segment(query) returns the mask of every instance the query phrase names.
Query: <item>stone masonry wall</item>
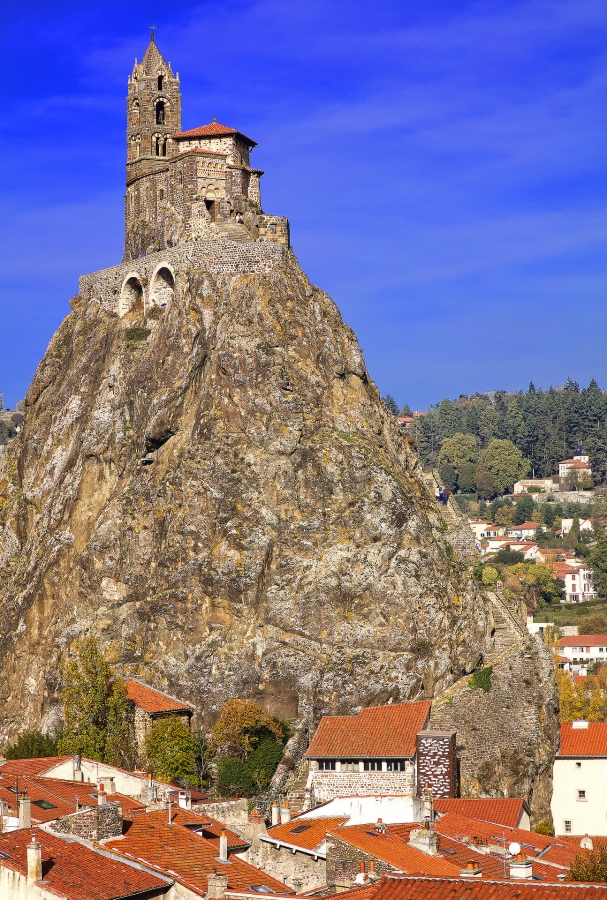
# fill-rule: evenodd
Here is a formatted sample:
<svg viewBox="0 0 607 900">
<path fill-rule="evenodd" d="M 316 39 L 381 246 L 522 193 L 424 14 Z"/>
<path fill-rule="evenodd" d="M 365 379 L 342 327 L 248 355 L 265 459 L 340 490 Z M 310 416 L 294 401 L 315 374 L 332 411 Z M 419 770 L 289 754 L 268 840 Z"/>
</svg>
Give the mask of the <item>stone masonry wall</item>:
<svg viewBox="0 0 607 900">
<path fill-rule="evenodd" d="M 277 845 L 262 841 L 257 836 L 252 842 L 250 848 L 243 854 L 238 854 L 245 860 L 300 893 L 320 887 L 326 883 L 326 863 L 323 857 L 315 858 L 308 854 L 300 852 L 293 853 L 291 849 L 283 847 L 276 848 Z"/>
<path fill-rule="evenodd" d="M 212 274 L 261 274 L 268 273 L 285 259 L 288 251 L 281 245 L 270 241 L 246 242 L 234 242 L 222 239 L 193 242 L 178 248 L 162 251 L 93 273 L 81 276 L 79 280 L 79 293 L 85 300 L 94 300 L 109 311 L 117 311 L 118 298 L 125 278 L 132 273 L 138 276 L 144 291 L 144 302 L 148 300 L 146 290 L 150 280 L 158 268 L 165 264 L 177 273 L 193 269 L 199 269 Z"/>
<path fill-rule="evenodd" d="M 408 796 L 413 794 L 415 790 L 414 777 L 408 772 L 342 772 L 320 771 L 313 774 L 313 788 L 314 801 L 318 803 L 345 796 L 402 795 Z"/>
<path fill-rule="evenodd" d="M 349 886 L 354 884 L 354 880 L 360 869 L 360 863 L 364 861 L 367 873 L 369 869 L 369 862 L 374 859 L 376 876 L 382 876 L 388 872 L 394 871 L 394 867 L 370 854 L 357 848 L 328 833 L 326 845 L 326 884 L 331 887 L 336 885 L 343 886 Z"/>
<path fill-rule="evenodd" d="M 57 832 L 64 834 L 69 834 L 89 840 L 100 841 L 112 837 L 119 837 L 122 833 L 122 808 L 119 802 L 111 802 L 100 806 L 88 807 L 74 814 L 60 818 L 53 823 L 52 828 Z"/>
<path fill-rule="evenodd" d="M 463 678 L 431 706 L 430 728 L 457 731 L 457 752 L 460 762 L 460 791 L 462 797 L 523 797 L 530 804 L 532 824 L 549 817 L 552 789 L 552 766 L 559 739 L 558 698 L 551 655 L 545 645 L 535 638 L 530 638 L 523 646 L 505 654 L 493 667 L 490 690 L 486 693 L 481 689 L 471 690 L 468 677 Z"/>
</svg>

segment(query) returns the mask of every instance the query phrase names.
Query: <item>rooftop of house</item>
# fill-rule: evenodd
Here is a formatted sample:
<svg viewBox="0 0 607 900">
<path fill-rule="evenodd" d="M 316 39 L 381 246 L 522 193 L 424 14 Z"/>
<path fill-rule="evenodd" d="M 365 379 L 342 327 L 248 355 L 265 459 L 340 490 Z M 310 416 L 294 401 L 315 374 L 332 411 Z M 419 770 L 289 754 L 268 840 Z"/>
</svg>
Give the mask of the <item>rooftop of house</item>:
<svg viewBox="0 0 607 900">
<path fill-rule="evenodd" d="M 528 521 L 521 524 L 509 526 L 509 531 L 522 530 L 536 530 L 537 528 L 541 528 L 541 523 L 530 521 Z"/>
<path fill-rule="evenodd" d="M 407 703 L 394 704 L 364 709 L 356 716 L 326 716 L 322 718 L 305 755 L 311 759 L 324 758 L 413 758 L 416 751 L 416 735 L 426 726 L 431 706 L 430 700 Z"/>
<path fill-rule="evenodd" d="M 14 831 L 0 836 L 0 866 L 18 872 L 27 878 L 27 846 L 34 836 L 42 848 L 42 871 L 45 887 L 48 892 L 70 900 L 115 900 L 149 892 L 151 897 L 167 891 L 173 879 L 163 879 L 153 874 L 106 856 L 77 842 L 65 840 L 35 828 Z"/>
<path fill-rule="evenodd" d="M 291 822 L 274 826 L 268 829 L 266 841 L 271 839 L 292 847 L 300 847 L 307 850 L 315 850 L 325 841 L 327 832 L 338 827 L 347 822 L 347 817 L 328 817 L 309 819 L 301 819 L 295 818 Z"/>
<path fill-rule="evenodd" d="M 31 800 L 31 819 L 33 824 L 43 824 L 74 812 L 80 807 L 97 805 L 97 786 L 90 783 L 70 781 L 39 776 L 16 775 L 1 773 L 0 778 L 0 799 L 8 804 L 9 809 L 16 815 L 18 808 L 18 794 Z M 120 802 L 123 811 L 131 812 L 146 809 L 145 805 L 122 794 L 115 793 L 106 795 L 109 802 Z"/>
<path fill-rule="evenodd" d="M 185 712 L 192 713 L 192 708 L 173 697 L 134 679 L 125 682 L 126 694 L 129 701 L 149 714 L 168 713 L 172 712 L 181 713 Z"/>
<path fill-rule="evenodd" d="M 58 756 L 54 757 L 45 757 L 8 760 L 0 765 L 0 774 L 10 773 L 11 774 L 22 774 L 33 775 L 42 774 L 60 763 L 68 761 L 72 757 L 68 756 Z"/>
<path fill-rule="evenodd" d="M 212 123 L 182 132 L 173 135 L 173 139 L 179 141 L 200 138 L 208 138 L 230 136 L 239 137 L 252 147 L 257 146 L 257 143 L 240 132 L 234 129 L 216 122 L 210 122 Z"/>
<path fill-rule="evenodd" d="M 529 811 L 524 800 L 520 798 L 480 798 L 476 799 L 458 798 L 435 799 L 434 807 L 437 814 L 441 815 L 451 812 L 470 818 L 474 818 L 497 824 L 501 824 L 512 827 L 517 827 L 523 811 Z"/>
<path fill-rule="evenodd" d="M 123 836 L 104 842 L 105 848 L 119 855 L 139 861 L 161 872 L 167 872 L 179 883 L 200 896 L 206 895 L 208 888 L 208 878 L 213 872 L 227 876 L 227 890 L 263 895 L 290 895 L 295 893 L 279 881 L 233 855 L 225 863 L 219 859 L 217 843 L 198 834 L 183 825 L 175 823 L 170 825 L 159 820 L 156 814 L 148 814 L 125 819 Z"/>
<path fill-rule="evenodd" d="M 347 892 L 333 895 L 341 900 L 419 900 L 484 900 L 555 900 L 605 900 L 607 896 L 607 885 L 569 882 L 544 884 L 537 881 L 506 881 L 469 878 L 432 878 L 393 873 L 384 876 L 372 886 L 367 885 Z"/>
<path fill-rule="evenodd" d="M 392 833 L 388 826 L 385 832 L 379 831 L 372 825 L 346 825 L 328 832 L 327 838 L 334 837 L 404 872 L 434 875 L 458 875 L 461 867 L 442 856 L 432 856 L 412 847 L 396 833 Z M 419 827 L 412 824 L 411 828 Z"/>
<path fill-rule="evenodd" d="M 600 635 L 579 635 L 563 637 L 558 640 L 558 645 L 562 647 L 570 647 L 585 646 L 589 647 L 602 646 L 607 646 L 607 634 Z M 575 572 L 580 571 L 576 569 Z"/>
<path fill-rule="evenodd" d="M 216 842 L 217 847 L 222 833 L 227 837 L 229 851 L 250 847 L 250 843 L 234 831 L 228 828 L 220 822 L 194 810 L 185 810 L 179 807 L 171 806 L 171 824 L 180 825 L 192 831 L 202 831 L 202 835 L 205 839 Z M 150 825 L 161 825 L 168 824 L 168 810 L 160 810 L 147 813 L 144 808 L 145 821 Z"/>
<path fill-rule="evenodd" d="M 560 747 L 556 758 L 571 758 L 588 757 L 607 758 L 607 722 L 573 722 L 571 723 L 562 723 L 560 727 Z"/>
</svg>

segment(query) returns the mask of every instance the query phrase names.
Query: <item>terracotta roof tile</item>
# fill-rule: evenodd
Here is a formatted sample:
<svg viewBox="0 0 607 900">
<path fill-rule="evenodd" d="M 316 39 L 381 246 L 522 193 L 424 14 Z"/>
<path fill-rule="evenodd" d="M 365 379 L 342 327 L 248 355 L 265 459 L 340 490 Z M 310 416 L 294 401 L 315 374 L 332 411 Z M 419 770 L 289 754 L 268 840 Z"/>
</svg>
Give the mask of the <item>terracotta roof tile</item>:
<svg viewBox="0 0 607 900">
<path fill-rule="evenodd" d="M 409 703 L 389 705 L 364 709 L 357 716 L 323 716 L 305 755 L 309 758 L 412 758 L 416 751 L 416 734 L 425 727 L 431 707 L 430 700 Z"/>
<path fill-rule="evenodd" d="M 360 897 L 366 900 L 461 900 L 523 900 L 607 900 L 607 885 L 575 883 L 570 882 L 545 884 L 535 881 L 508 881 L 462 878 L 436 878 L 391 874 L 385 876 L 378 881 L 372 893 L 367 886 L 360 889 Z M 356 900 L 358 891 L 348 891 L 349 900 Z M 336 894 L 340 898 L 344 895 Z"/>
<path fill-rule="evenodd" d="M 218 137 L 230 135 L 241 137 L 253 147 L 258 145 L 257 143 L 240 132 L 234 129 L 216 122 L 212 123 L 172 135 L 174 140 L 184 140 L 209 137 Z"/>
<path fill-rule="evenodd" d="M 147 891 L 169 889 L 167 882 L 152 874 L 128 865 L 118 860 L 110 859 L 79 843 L 62 839 L 38 829 L 23 829 L 0 836 L 0 850 L 10 858 L 0 858 L 0 866 L 19 872 L 22 876 L 27 876 L 27 846 L 34 836 L 41 845 L 44 886 L 50 892 L 71 900 L 114 900 Z"/>
<path fill-rule="evenodd" d="M 15 792 L 18 787 L 20 792 L 26 791 L 31 801 L 31 815 L 33 824 L 43 824 L 75 812 L 77 808 L 77 801 L 80 806 L 94 806 L 97 802 L 97 788 L 95 784 L 34 776 L 3 774 L 0 768 L 0 799 L 8 803 L 9 809 L 16 811 L 18 807 L 18 800 Z M 145 810 L 145 805 L 121 793 L 108 794 L 108 800 L 121 803 L 123 811 Z"/>
<path fill-rule="evenodd" d="M 290 823 L 277 825 L 267 830 L 267 837 L 291 845 L 314 851 L 325 839 L 328 831 L 334 829 L 346 822 L 348 817 L 332 817 L 309 819 L 293 819 Z"/>
<path fill-rule="evenodd" d="M 507 825 L 516 828 L 524 808 L 524 800 L 515 798 L 487 799 L 483 798 L 477 799 L 455 798 L 453 799 L 437 799 L 434 804 L 436 812 L 441 814 L 452 812 L 466 817 L 480 819 L 488 822 Z"/>
<path fill-rule="evenodd" d="M 460 867 L 439 856 L 432 856 L 410 846 L 397 835 L 389 832 L 383 833 L 376 831 L 373 825 L 359 825 L 355 826 L 343 826 L 330 832 L 328 836 L 332 836 L 378 859 L 382 860 L 395 868 L 405 872 L 435 875 L 458 875 Z"/>
<path fill-rule="evenodd" d="M 218 841 L 223 831 L 226 835 L 229 849 L 247 847 L 251 844 L 238 834 L 218 821 L 202 813 L 171 807 L 171 823 L 181 825 L 192 831 L 202 829 L 203 835 L 206 839 Z M 168 810 L 160 810 L 153 812 L 146 813 L 146 822 L 159 825 L 168 824 Z"/>
<path fill-rule="evenodd" d="M 586 728 L 573 728 L 574 723 L 562 723 L 560 727 L 561 743 L 557 758 L 568 757 L 607 757 L 607 722 L 589 722 Z"/>
<path fill-rule="evenodd" d="M 37 775 L 42 774 L 57 765 L 70 759 L 70 756 L 57 756 L 55 757 L 46 757 L 8 760 L 0 766 L 0 775 L 7 773 L 14 774 L 20 774 Z"/>
<path fill-rule="evenodd" d="M 607 646 L 607 637 L 606 633 L 601 635 L 580 635 L 562 638 L 558 640 L 558 645 L 562 647 L 585 646 L 591 647 L 602 646 Z"/>
<path fill-rule="evenodd" d="M 254 886 L 264 885 L 269 889 L 267 893 L 293 894 L 292 890 L 270 876 L 233 855 L 226 864 L 218 860 L 217 841 L 208 840 L 180 824 L 162 824 L 157 821 L 157 813 L 126 819 L 123 837 L 104 842 L 104 846 L 113 852 L 140 861 L 159 871 L 167 872 L 181 884 L 201 896 L 207 893 L 208 886 L 207 879 L 214 869 L 220 874 L 227 875 L 229 891 L 251 891 Z M 263 891 L 253 891 L 262 897 Z"/>
<path fill-rule="evenodd" d="M 125 682 L 126 691 L 128 700 L 138 707 L 151 714 L 159 713 L 178 712 L 192 712 L 192 709 L 185 704 L 166 694 L 148 686 L 136 680 L 130 680 Z"/>
</svg>

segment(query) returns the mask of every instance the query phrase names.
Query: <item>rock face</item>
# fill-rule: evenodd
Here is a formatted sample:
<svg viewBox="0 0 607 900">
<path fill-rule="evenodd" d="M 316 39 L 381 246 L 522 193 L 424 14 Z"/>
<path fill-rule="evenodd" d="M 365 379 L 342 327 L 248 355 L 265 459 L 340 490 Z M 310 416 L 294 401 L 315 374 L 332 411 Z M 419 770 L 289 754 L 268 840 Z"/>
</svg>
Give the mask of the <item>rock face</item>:
<svg viewBox="0 0 607 900">
<path fill-rule="evenodd" d="M 252 697 L 279 716 L 346 712 L 375 703 L 435 696 L 491 651 L 492 608 L 475 589 L 405 436 L 379 399 L 354 336 L 327 295 L 310 284 L 290 253 L 267 275 L 214 275 L 192 268 L 177 277 L 174 297 L 166 308 L 134 306 L 122 319 L 96 300 L 77 297 L 52 341 L 28 392 L 25 426 L 0 465 L 0 563 L 2 570 L 0 661 L 1 738 L 51 720 L 57 703 L 57 661 L 77 636 L 92 630 L 119 671 L 143 677 L 192 703 L 206 725 L 229 696 Z"/>
</svg>

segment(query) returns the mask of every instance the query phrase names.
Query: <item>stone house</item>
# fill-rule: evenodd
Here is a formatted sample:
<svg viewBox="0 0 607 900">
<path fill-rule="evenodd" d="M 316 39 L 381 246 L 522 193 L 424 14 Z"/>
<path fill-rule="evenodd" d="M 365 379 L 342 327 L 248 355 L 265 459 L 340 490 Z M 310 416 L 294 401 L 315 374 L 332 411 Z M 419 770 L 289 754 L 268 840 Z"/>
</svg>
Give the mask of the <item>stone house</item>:
<svg viewBox="0 0 607 900">
<path fill-rule="evenodd" d="M 430 782 L 436 796 L 456 796 L 456 769 L 454 732 L 424 732 L 428 725 L 431 705 L 430 701 L 408 702 L 364 709 L 356 716 L 323 716 L 305 755 L 309 761 L 310 771 L 307 786 L 313 805 L 322 802 L 345 796 L 392 795 L 417 796 L 420 788 L 418 770 L 423 771 L 424 782 Z"/>
<path fill-rule="evenodd" d="M 139 758 L 143 758 L 145 753 L 145 740 L 153 723 L 159 719 L 175 716 L 182 717 L 189 727 L 193 713 L 192 708 L 173 697 L 156 689 L 152 688 L 137 680 L 130 680 L 125 682 L 127 699 L 132 709 L 135 739 Z"/>
</svg>

